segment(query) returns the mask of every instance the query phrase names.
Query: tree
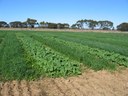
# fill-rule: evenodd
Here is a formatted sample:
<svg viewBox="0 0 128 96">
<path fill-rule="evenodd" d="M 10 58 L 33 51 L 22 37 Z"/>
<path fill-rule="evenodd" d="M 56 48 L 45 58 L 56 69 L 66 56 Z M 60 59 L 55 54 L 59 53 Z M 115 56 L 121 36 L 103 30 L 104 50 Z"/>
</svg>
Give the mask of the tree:
<svg viewBox="0 0 128 96">
<path fill-rule="evenodd" d="M 65 23 L 64 24 L 60 23 L 58 23 L 57 26 L 58 29 L 65 29 L 69 28 L 69 24 Z"/>
<path fill-rule="evenodd" d="M 78 20 L 76 23 L 79 29 L 83 29 L 84 27 L 84 23 L 85 23 L 83 19 L 82 20 Z"/>
<path fill-rule="evenodd" d="M 22 22 L 22 28 L 27 28 L 27 22 L 25 21 L 26 22 Z"/>
<path fill-rule="evenodd" d="M 63 24 L 65 29 L 67 29 L 71 26 L 67 23 L 65 23 Z"/>
<path fill-rule="evenodd" d="M 87 20 L 85 21 L 87 26 L 91 29 L 94 30 L 94 29 L 98 24 L 98 22 L 94 20 Z"/>
<path fill-rule="evenodd" d="M 9 27 L 7 23 L 4 21 L 0 21 L 0 27 Z"/>
<path fill-rule="evenodd" d="M 48 28 L 48 22 L 46 22 L 42 21 L 41 23 L 40 21 L 40 27 L 44 28 Z"/>
<path fill-rule="evenodd" d="M 63 29 L 64 27 L 64 25 L 60 23 L 58 23 L 57 26 L 58 29 Z"/>
<path fill-rule="evenodd" d="M 113 28 L 113 22 L 109 21 L 105 20 L 107 21 L 98 21 L 98 26 L 99 24 L 100 29 L 105 30 L 109 30 Z"/>
<path fill-rule="evenodd" d="M 13 28 L 21 28 L 22 26 L 22 22 L 18 21 L 13 21 L 15 22 L 10 22 L 10 26 Z"/>
<path fill-rule="evenodd" d="M 76 29 L 80 29 L 81 25 L 77 23 L 76 23 L 72 25 L 71 28 Z"/>
<path fill-rule="evenodd" d="M 55 29 L 57 29 L 57 24 L 55 23 L 48 23 L 48 28 Z"/>
<path fill-rule="evenodd" d="M 117 30 L 124 31 L 128 31 L 128 23 L 121 23 L 121 24 L 117 26 Z"/>
<path fill-rule="evenodd" d="M 76 24 L 72 24 L 71 27 L 73 29 L 77 29 L 77 28 Z"/>
<path fill-rule="evenodd" d="M 27 21 L 26 21 L 31 28 L 34 28 L 34 25 L 37 24 L 37 20 L 28 18 Z"/>
</svg>

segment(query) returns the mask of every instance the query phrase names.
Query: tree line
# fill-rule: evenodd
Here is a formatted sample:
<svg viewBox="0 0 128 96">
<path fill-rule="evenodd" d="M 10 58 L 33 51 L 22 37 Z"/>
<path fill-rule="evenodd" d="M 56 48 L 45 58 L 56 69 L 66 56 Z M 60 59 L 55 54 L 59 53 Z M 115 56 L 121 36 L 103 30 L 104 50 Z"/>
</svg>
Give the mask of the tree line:
<svg viewBox="0 0 128 96">
<path fill-rule="evenodd" d="M 36 28 L 34 27 L 40 28 L 44 28 L 59 29 L 66 29 L 70 28 L 75 29 L 88 29 L 95 30 L 93 29 L 104 30 L 113 30 L 115 29 L 113 25 L 113 22 L 111 21 L 105 20 L 99 21 L 88 19 L 90 20 L 86 19 L 78 20 L 76 23 L 71 25 L 71 28 L 70 25 L 67 23 L 55 23 L 47 22 L 41 21 L 43 22 L 38 23 L 36 19 L 34 19 L 28 18 L 25 22 L 17 21 L 10 22 L 8 25 L 8 23 L 4 21 L 0 21 L 0 27 L 9 28 L 9 27 L 14 28 Z M 128 31 L 128 23 L 124 22 L 125 23 L 122 23 L 117 26 L 117 30 L 124 31 Z"/>
<path fill-rule="evenodd" d="M 84 19 L 85 20 L 81 19 L 83 20 L 78 20 L 76 23 L 71 26 L 71 28 L 76 29 L 88 29 L 95 30 L 93 29 L 104 30 L 115 30 L 114 26 L 112 25 L 114 25 L 112 21 L 105 20 L 99 21 L 88 19 L 90 20 Z M 128 31 L 128 23 L 124 22 L 120 24 L 116 27 L 117 30 L 122 31 Z"/>
<path fill-rule="evenodd" d="M 85 29 L 91 29 L 92 30 L 97 29 L 106 30 L 110 30 L 114 29 L 113 24 L 113 22 L 109 21 L 105 20 L 107 21 L 102 21 L 90 20 L 84 19 L 86 20 L 79 20 L 74 24 L 71 26 L 72 28 Z"/>
<path fill-rule="evenodd" d="M 38 23 L 36 19 L 34 19 L 28 18 L 25 22 L 17 21 L 10 22 L 8 25 L 8 23 L 4 21 L 0 21 L 0 27 L 9 28 L 44 28 L 59 29 L 64 29 L 65 27 L 65 29 L 69 28 L 69 24 L 65 23 L 58 23 L 44 22 L 45 21 Z"/>
</svg>

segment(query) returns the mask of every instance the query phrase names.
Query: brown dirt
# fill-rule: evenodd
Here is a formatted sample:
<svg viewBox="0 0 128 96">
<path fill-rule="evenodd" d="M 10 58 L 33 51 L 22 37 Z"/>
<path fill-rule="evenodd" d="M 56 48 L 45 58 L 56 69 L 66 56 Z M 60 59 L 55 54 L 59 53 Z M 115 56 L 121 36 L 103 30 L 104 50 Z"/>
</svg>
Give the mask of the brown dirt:
<svg viewBox="0 0 128 96">
<path fill-rule="evenodd" d="M 124 70 L 116 72 L 101 71 L 95 72 L 91 70 L 89 70 L 85 72 L 81 75 L 76 77 L 70 77 L 65 79 L 63 78 L 58 78 L 54 79 L 46 78 L 41 80 L 33 81 L 29 81 L 29 82 L 24 80 L 20 81 L 13 81 L 2 83 L 0 83 L 0 96 L 128 96 L 128 69 Z"/>
</svg>

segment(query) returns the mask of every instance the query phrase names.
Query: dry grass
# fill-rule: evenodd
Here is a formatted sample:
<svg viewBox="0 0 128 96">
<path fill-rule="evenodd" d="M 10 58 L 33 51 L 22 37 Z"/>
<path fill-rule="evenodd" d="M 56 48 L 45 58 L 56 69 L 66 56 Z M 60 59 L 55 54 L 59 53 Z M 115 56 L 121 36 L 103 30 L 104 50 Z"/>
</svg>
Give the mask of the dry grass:
<svg viewBox="0 0 128 96">
<path fill-rule="evenodd" d="M 61 32 L 59 31 L 64 32 L 97 32 L 110 33 L 128 33 L 128 31 L 124 31 L 110 30 L 93 30 L 79 29 L 54 29 L 40 28 L 0 28 L 0 30 L 13 30 L 18 31 L 16 30 L 24 31 L 28 30 L 29 31 L 52 31 Z"/>
</svg>

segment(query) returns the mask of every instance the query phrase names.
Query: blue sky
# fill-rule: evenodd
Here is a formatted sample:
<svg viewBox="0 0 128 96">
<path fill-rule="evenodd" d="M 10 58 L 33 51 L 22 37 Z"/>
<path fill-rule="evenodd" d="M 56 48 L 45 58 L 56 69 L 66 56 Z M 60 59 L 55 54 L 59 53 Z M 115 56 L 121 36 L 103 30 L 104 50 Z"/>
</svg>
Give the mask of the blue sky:
<svg viewBox="0 0 128 96">
<path fill-rule="evenodd" d="M 44 21 L 52 22 L 59 23 L 57 22 L 73 24 L 74 23 L 78 20 L 83 19 L 105 20 L 109 20 L 113 22 L 115 26 L 123 22 L 128 22 L 128 0 L 0 0 L 0 21 L 4 20 L 5 21 L 9 22 L 14 21 L 26 21 L 27 18 L 31 18 L 36 19 L 39 21 L 37 22 Z"/>
</svg>

